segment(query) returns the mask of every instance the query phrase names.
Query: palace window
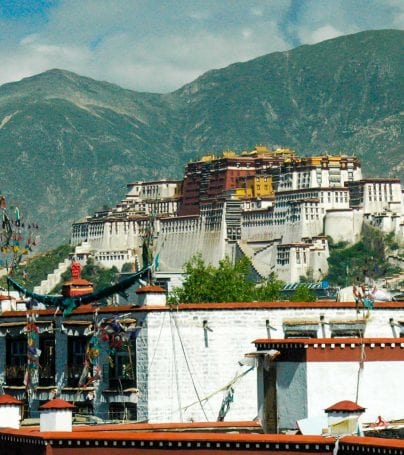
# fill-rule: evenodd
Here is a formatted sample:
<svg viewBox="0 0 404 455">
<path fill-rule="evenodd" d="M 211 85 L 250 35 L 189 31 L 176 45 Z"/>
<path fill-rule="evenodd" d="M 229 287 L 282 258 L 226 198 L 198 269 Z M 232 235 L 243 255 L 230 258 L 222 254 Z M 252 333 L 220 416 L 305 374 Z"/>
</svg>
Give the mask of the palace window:
<svg viewBox="0 0 404 455">
<path fill-rule="evenodd" d="M 67 384 L 72 387 L 78 387 L 81 374 L 82 373 L 85 359 L 86 346 L 88 338 L 84 336 L 79 336 L 75 337 L 71 336 L 68 339 L 68 357 Z"/>
<path fill-rule="evenodd" d="M 125 345 L 120 349 L 115 351 L 111 356 L 111 361 L 109 373 L 109 384 L 110 388 L 126 389 L 127 388 L 136 387 L 136 363 L 135 346 L 132 342 L 127 345 Z"/>
<path fill-rule="evenodd" d="M 40 345 L 41 353 L 39 361 L 40 362 L 39 377 L 39 385 L 44 386 L 55 385 L 55 340 L 53 336 L 41 336 L 40 341 Z"/>
<path fill-rule="evenodd" d="M 16 338 L 6 337 L 6 372 L 5 377 L 7 385 L 23 385 L 25 369 L 27 361 L 27 341 L 26 337 L 20 337 Z"/>
<path fill-rule="evenodd" d="M 110 403 L 109 408 L 109 419 L 114 420 L 137 420 L 137 405 L 133 403 Z"/>
</svg>

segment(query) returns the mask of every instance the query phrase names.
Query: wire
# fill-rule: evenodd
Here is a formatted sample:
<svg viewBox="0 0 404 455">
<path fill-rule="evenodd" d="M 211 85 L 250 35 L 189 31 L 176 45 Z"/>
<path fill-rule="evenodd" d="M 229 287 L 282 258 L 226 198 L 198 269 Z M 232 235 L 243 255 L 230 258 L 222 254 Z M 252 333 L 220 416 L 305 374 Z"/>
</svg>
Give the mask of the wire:
<svg viewBox="0 0 404 455">
<path fill-rule="evenodd" d="M 202 402 L 207 401 L 214 396 L 219 393 L 227 390 L 234 385 L 243 377 L 255 368 L 253 367 L 252 367 L 242 373 L 237 375 L 230 381 L 227 384 L 211 393 L 207 395 L 201 400 Z M 192 406 L 198 403 L 200 401 L 194 401 L 188 405 L 183 408 L 183 410 L 186 410 Z"/>
<path fill-rule="evenodd" d="M 179 381 L 177 365 L 176 353 L 175 336 L 174 331 L 173 322 L 175 323 L 171 317 L 171 312 L 170 314 L 170 324 L 172 340 L 173 357 L 174 363 L 174 368 L 176 384 L 177 392 L 177 397 L 181 423 L 183 420 L 182 407 L 181 402 L 181 398 L 179 385 Z M 181 338 L 180 340 L 180 341 L 182 345 Z"/>
<path fill-rule="evenodd" d="M 175 317 L 174 314 L 170 313 L 170 315 L 172 318 L 174 322 L 178 335 L 183 353 L 188 371 L 191 379 L 194 390 L 203 413 L 206 420 L 207 421 L 209 421 L 202 403 L 198 392 L 196 387 L 192 373 L 190 369 L 189 363 L 186 354 L 182 339 L 180 334 L 178 325 Z"/>
<path fill-rule="evenodd" d="M 148 369 L 150 374 L 150 372 L 151 368 L 154 361 L 155 356 L 157 351 L 157 349 L 160 339 L 163 327 L 164 327 L 166 316 L 167 313 L 164 313 L 163 319 L 162 322 L 156 343 L 154 347 L 152 358 Z"/>
<path fill-rule="evenodd" d="M 361 348 L 360 355 L 359 364 L 357 376 L 356 392 L 355 403 L 358 403 L 360 385 L 361 373 L 364 367 L 364 362 L 366 359 L 365 344 L 363 340 L 363 334 L 361 331 L 360 335 L 361 345 L 360 350 Z"/>
</svg>

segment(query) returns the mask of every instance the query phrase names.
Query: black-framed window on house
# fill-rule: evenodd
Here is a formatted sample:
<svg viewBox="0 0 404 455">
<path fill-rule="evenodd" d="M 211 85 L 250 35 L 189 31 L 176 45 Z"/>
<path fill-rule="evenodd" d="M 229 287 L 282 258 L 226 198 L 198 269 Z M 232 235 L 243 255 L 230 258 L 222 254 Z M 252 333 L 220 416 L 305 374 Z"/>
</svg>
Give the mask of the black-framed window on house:
<svg viewBox="0 0 404 455">
<path fill-rule="evenodd" d="M 7 385 L 11 385 L 18 386 L 23 385 L 24 377 L 27 361 L 27 338 L 24 336 L 14 337 L 6 336 L 6 372 L 5 377 Z"/>
<path fill-rule="evenodd" d="M 85 355 L 88 338 L 85 336 L 72 337 L 68 337 L 68 348 L 67 371 L 67 385 L 71 387 L 78 387 L 81 374 L 83 370 L 85 359 Z"/>
<path fill-rule="evenodd" d="M 55 385 L 55 339 L 53 335 L 40 335 L 40 346 L 41 354 L 39 360 L 40 367 L 39 370 L 39 386 L 46 386 Z"/>
<path fill-rule="evenodd" d="M 133 420 L 131 421 L 137 420 L 137 405 L 133 403 L 110 403 L 109 408 L 109 420 L 121 420 L 119 421 Z"/>
<path fill-rule="evenodd" d="M 319 325 L 318 321 L 310 321 L 288 320 L 284 320 L 283 323 L 284 338 L 317 338 L 318 329 Z"/>
<path fill-rule="evenodd" d="M 125 345 L 120 349 L 115 351 L 111 356 L 111 363 L 109 371 L 109 387 L 113 389 L 124 390 L 124 389 L 136 387 L 136 366 L 135 343 L 129 343 L 129 345 Z"/>
<path fill-rule="evenodd" d="M 94 415 L 93 402 L 94 401 L 88 400 L 85 401 L 75 401 L 75 403 L 76 409 L 74 414 L 77 415 L 77 414 L 82 415 Z"/>
</svg>

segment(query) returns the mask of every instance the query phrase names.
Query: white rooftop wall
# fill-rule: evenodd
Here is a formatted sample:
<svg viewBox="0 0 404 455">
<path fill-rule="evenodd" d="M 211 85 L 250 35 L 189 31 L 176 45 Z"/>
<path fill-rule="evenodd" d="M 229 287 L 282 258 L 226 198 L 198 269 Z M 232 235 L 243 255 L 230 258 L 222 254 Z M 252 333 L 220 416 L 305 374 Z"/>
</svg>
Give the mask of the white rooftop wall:
<svg viewBox="0 0 404 455">
<path fill-rule="evenodd" d="M 295 308 L 207 310 L 152 311 L 147 314 L 142 336 L 137 347 L 138 366 L 137 371 L 140 394 L 138 406 L 140 420 L 147 417 L 151 422 L 176 421 L 206 421 L 192 382 L 192 378 L 200 398 L 211 397 L 208 401 L 203 401 L 204 412 L 209 420 L 216 420 L 225 394 L 224 388 L 237 376 L 248 370 L 250 366 L 240 366 L 239 361 L 244 359 L 244 353 L 256 351 L 252 341 L 258 338 L 284 338 L 283 325 L 284 319 L 320 320 L 320 315 L 324 315 L 324 323 L 333 320 L 356 320 L 358 316 L 354 308 L 347 309 L 339 307 L 337 303 L 335 308 Z M 252 370 L 234 383 L 234 399 L 225 420 L 250 420 L 257 416 L 257 396 L 256 371 Z M 365 337 L 393 337 L 393 331 L 389 319 L 404 320 L 404 309 L 375 309 L 370 314 L 365 332 Z M 318 324 L 318 337 L 330 337 L 330 326 Z M 323 388 L 343 387 L 341 379 L 338 383 L 332 381 L 332 372 L 330 369 L 328 387 L 324 381 Z M 336 401 L 331 391 L 323 409 Z M 356 381 L 358 364 L 355 362 L 354 377 Z M 185 360 L 183 348 L 186 354 L 190 371 Z M 360 402 L 365 407 L 363 395 Z M 276 330 L 267 327 L 267 320 L 269 325 Z M 349 396 L 341 399 L 353 399 Z"/>
</svg>

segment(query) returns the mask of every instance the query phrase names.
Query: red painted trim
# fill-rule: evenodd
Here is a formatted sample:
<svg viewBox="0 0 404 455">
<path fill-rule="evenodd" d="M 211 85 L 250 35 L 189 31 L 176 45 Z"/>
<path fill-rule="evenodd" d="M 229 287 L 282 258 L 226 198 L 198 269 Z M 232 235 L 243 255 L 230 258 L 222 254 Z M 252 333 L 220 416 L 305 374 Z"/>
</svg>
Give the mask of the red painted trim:
<svg viewBox="0 0 404 455">
<path fill-rule="evenodd" d="M 166 292 L 165 289 L 162 288 L 158 286 L 149 285 L 145 285 L 147 286 L 139 287 L 136 291 L 137 294 L 146 293 L 160 293 L 164 294 Z"/>
<path fill-rule="evenodd" d="M 194 431 L 199 428 L 208 428 L 226 430 L 230 428 L 235 429 L 251 428 L 258 432 L 263 430 L 262 429 L 261 425 L 254 421 L 236 421 L 234 422 L 230 421 L 218 422 L 212 421 L 214 422 L 208 422 L 164 423 L 138 423 L 116 424 L 98 424 L 95 426 L 75 426 L 73 430 L 78 432 L 85 431 L 85 432 L 92 431 L 112 431 L 116 430 L 123 431 L 150 431 L 173 430 L 177 429 Z"/>
<path fill-rule="evenodd" d="M 160 443 L 171 443 L 176 444 L 171 448 L 177 453 L 192 453 L 196 451 L 200 454 L 217 453 L 224 451 L 228 453 L 240 453 L 240 448 L 246 455 L 258 451 L 269 451 L 262 445 L 267 444 L 277 444 L 271 451 L 280 455 L 287 455 L 291 450 L 296 454 L 305 454 L 314 451 L 318 454 L 331 454 L 335 444 L 335 438 L 316 436 L 261 434 L 209 433 L 157 432 L 135 433 L 124 431 L 60 432 L 45 432 L 21 430 L 1 429 L 0 434 L 0 447 L 8 449 L 12 447 L 17 448 L 23 445 L 26 449 L 40 443 L 42 448 L 44 443 L 53 449 L 48 453 L 67 453 L 71 454 L 96 453 L 152 453 L 167 453 L 166 447 L 161 447 Z M 344 436 L 340 440 L 340 450 L 360 451 L 366 453 L 375 453 L 374 448 L 399 449 L 404 448 L 404 440 L 367 437 Z M 121 445 L 123 441 L 137 441 L 136 448 L 128 444 Z M 226 443 L 234 444 L 238 443 L 242 446 L 238 449 L 234 447 L 226 447 Z M 108 447 L 103 446 L 102 441 L 108 441 Z M 84 446 L 85 441 L 91 442 L 91 446 Z M 76 441 L 81 441 L 81 446 L 77 448 Z M 143 440 L 145 443 L 145 447 L 138 446 Z M 71 441 L 73 445 L 67 445 L 65 441 Z M 109 445 L 117 442 L 117 447 Z M 99 445 L 95 446 L 95 441 L 99 441 Z M 195 447 L 197 443 L 201 444 L 199 448 Z M 211 443 L 210 447 L 206 447 L 207 443 Z M 62 447 L 58 444 L 63 441 Z M 254 444 L 260 444 L 259 448 Z M 312 446 L 306 449 L 306 445 Z"/>
<path fill-rule="evenodd" d="M 4 394 L 0 395 L 0 406 L 3 405 L 20 405 L 24 402 L 19 400 L 18 400 L 14 397 L 8 394 Z"/>
<path fill-rule="evenodd" d="M 159 309 L 192 310 L 212 310 L 257 309 L 321 309 L 325 308 L 336 309 L 356 309 L 356 302 L 350 302 L 321 301 L 311 302 L 301 302 L 277 301 L 275 302 L 234 302 L 212 303 L 198 303 L 180 304 L 176 306 L 161 308 Z M 404 301 L 399 302 L 393 302 L 375 303 L 374 309 L 404 309 Z M 148 308 L 153 311 L 159 307 L 151 307 Z"/>
<path fill-rule="evenodd" d="M 0 435 L 11 435 L 52 441 L 61 440 L 115 440 L 120 441 L 125 440 L 129 441 L 133 440 L 158 441 L 193 441 L 216 442 L 248 442 L 252 443 L 257 442 L 287 444 L 308 444 L 331 445 L 335 442 L 334 438 L 318 436 L 291 435 L 279 434 L 235 433 L 182 432 L 137 432 L 119 431 L 120 424 L 116 426 L 119 427 L 114 431 L 76 431 L 74 427 L 72 432 L 51 432 L 27 431 L 24 429 L 0 429 Z"/>
<path fill-rule="evenodd" d="M 325 339 L 260 339 L 254 341 L 259 351 L 261 349 L 275 349 L 281 351 L 276 361 L 313 362 L 359 362 L 362 358 L 362 344 L 364 347 L 365 353 L 364 362 L 380 361 L 404 361 L 404 338 L 368 338 L 364 339 L 354 338 L 327 338 Z"/>
<path fill-rule="evenodd" d="M 325 412 L 363 412 L 367 409 L 349 400 L 342 400 L 344 401 L 340 401 L 325 409 Z"/>
<path fill-rule="evenodd" d="M 361 347 L 357 345 L 352 349 L 348 344 L 345 348 L 337 347 L 334 350 L 317 348 L 318 349 L 309 349 L 307 353 L 306 362 L 359 362 L 362 358 L 362 352 Z M 391 361 L 404 362 L 404 349 L 392 349 L 389 347 L 382 348 L 379 346 L 372 348 L 366 346 L 364 354 L 365 353 L 364 362 L 383 362 Z"/>
<path fill-rule="evenodd" d="M 77 407 L 72 404 L 64 400 L 57 398 L 56 398 L 47 402 L 39 407 L 40 410 L 59 410 L 70 409 L 74 409 Z"/>
<path fill-rule="evenodd" d="M 139 312 L 172 311 L 170 310 L 181 311 L 232 310 L 250 310 L 263 309 L 263 310 L 274 309 L 356 309 L 356 302 L 343 302 L 327 301 L 305 302 L 275 301 L 277 302 L 234 302 L 212 303 L 198 303 L 182 304 L 170 306 L 155 306 L 139 307 L 131 305 L 121 305 L 118 307 L 99 307 L 97 312 L 102 313 Z M 398 302 L 377 302 L 374 306 L 374 310 L 389 309 L 404 310 L 404 301 Z M 86 314 L 93 313 L 96 309 L 92 304 L 83 305 L 74 310 L 72 314 Z M 0 319 L 3 318 L 23 316 L 25 319 L 26 311 L 7 311 L 0 314 Z M 54 315 L 54 309 L 48 309 L 46 310 L 34 310 L 35 314 L 44 315 Z"/>
<path fill-rule="evenodd" d="M 352 343 L 369 345 L 373 343 L 375 344 L 388 343 L 395 343 L 396 347 L 400 347 L 400 343 L 404 343 L 404 337 L 399 338 L 387 337 L 364 338 L 344 337 L 339 337 L 337 338 L 299 338 L 277 339 L 268 338 L 255 340 L 253 343 L 258 344 L 265 344 L 272 348 L 281 344 L 293 346 L 298 345 L 304 346 L 307 345 L 309 346 L 319 344 L 324 344 L 329 345 L 334 344 L 338 345 L 343 344 L 348 344 Z"/>
<path fill-rule="evenodd" d="M 360 447 L 373 447 L 394 448 L 404 448 L 404 440 L 400 439 L 389 439 L 373 437 L 344 436 L 341 440 L 342 443 L 351 445 L 357 448 Z"/>
</svg>

